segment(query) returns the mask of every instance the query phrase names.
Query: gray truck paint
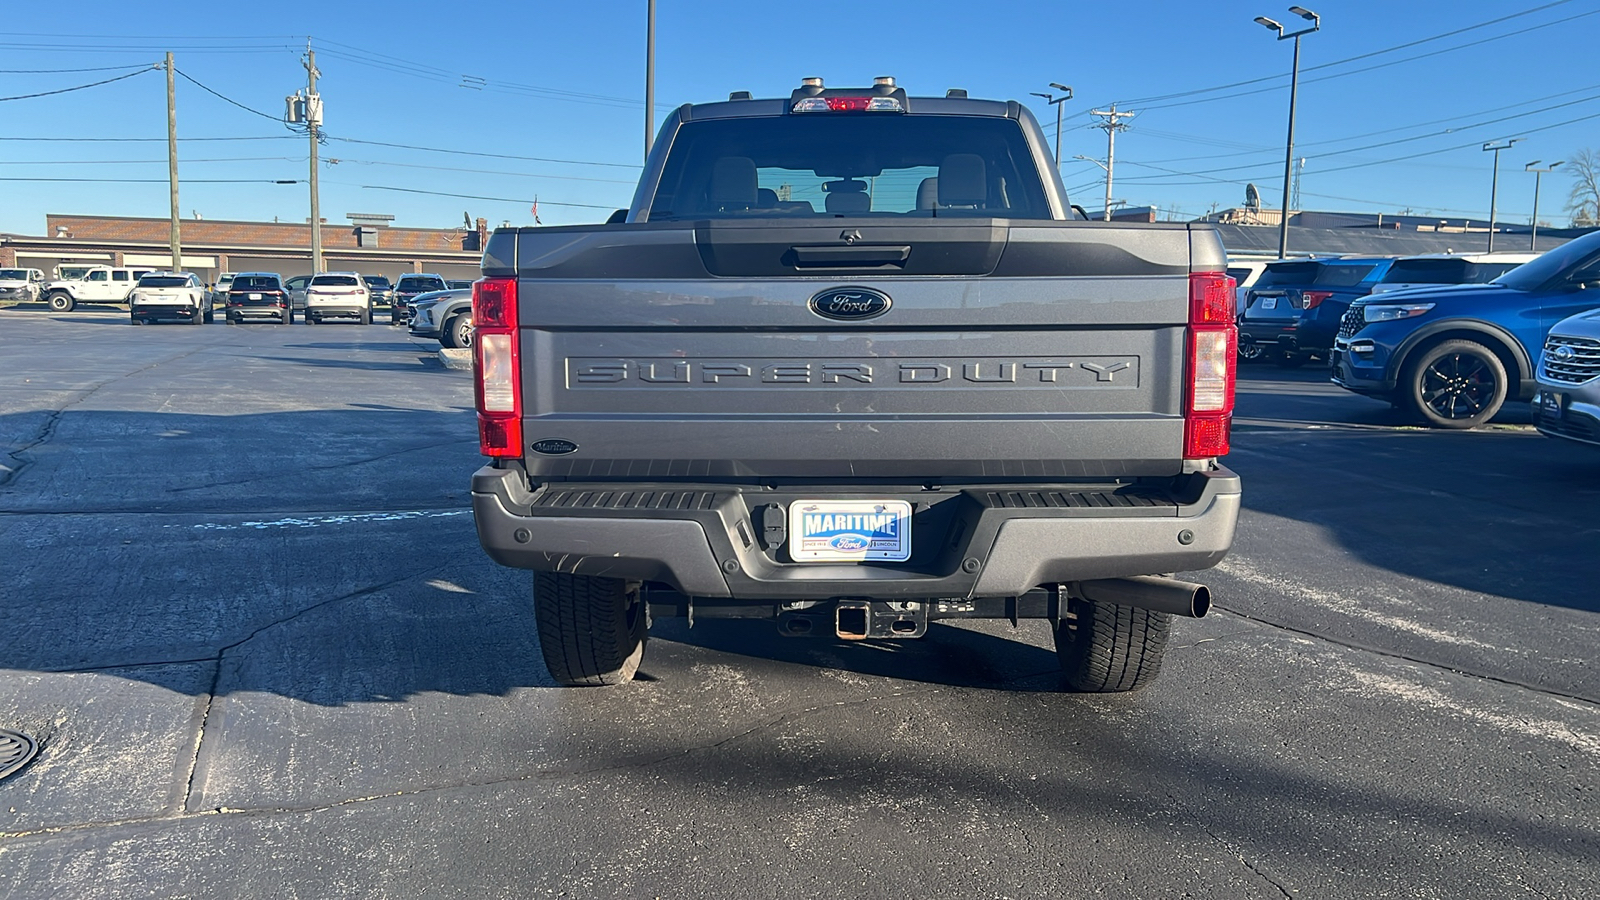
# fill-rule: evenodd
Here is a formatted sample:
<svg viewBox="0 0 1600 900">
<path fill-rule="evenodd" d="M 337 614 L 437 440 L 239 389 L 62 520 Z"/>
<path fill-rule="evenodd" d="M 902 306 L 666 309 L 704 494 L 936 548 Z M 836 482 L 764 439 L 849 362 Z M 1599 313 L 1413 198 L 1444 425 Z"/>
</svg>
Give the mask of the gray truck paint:
<svg viewBox="0 0 1600 900">
<path fill-rule="evenodd" d="M 781 113 L 781 106 L 752 101 L 680 108 L 664 126 L 625 224 L 496 230 L 484 250 L 484 275 L 518 278 L 524 455 L 479 470 L 472 491 L 480 540 L 493 558 L 512 567 L 658 582 L 687 595 L 762 602 L 839 597 L 1011 597 L 1047 583 L 1202 569 L 1221 561 L 1231 544 L 1240 502 L 1239 479 L 1225 468 L 1182 460 L 1189 273 L 1225 270 L 1225 252 L 1213 229 L 1202 225 L 1124 225 L 1066 220 L 1066 199 L 1032 115 L 1014 104 L 916 99 L 915 113 L 1008 116 L 1025 130 L 1056 219 L 813 217 L 649 222 L 649 205 L 677 130 L 698 118 Z M 904 564 L 791 563 L 759 535 L 762 510 L 807 498 L 898 498 L 914 504 L 912 558 Z M 892 298 L 887 312 L 854 322 L 823 318 L 808 305 L 820 291 L 866 287 Z M 827 247 L 911 247 L 868 265 Z"/>
</svg>

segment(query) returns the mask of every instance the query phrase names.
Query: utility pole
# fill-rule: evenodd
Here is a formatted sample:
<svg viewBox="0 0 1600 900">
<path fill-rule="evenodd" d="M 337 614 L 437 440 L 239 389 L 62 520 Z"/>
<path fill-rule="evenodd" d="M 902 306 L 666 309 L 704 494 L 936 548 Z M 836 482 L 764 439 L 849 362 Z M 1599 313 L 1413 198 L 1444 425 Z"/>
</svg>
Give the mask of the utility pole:
<svg viewBox="0 0 1600 900">
<path fill-rule="evenodd" d="M 647 161 L 653 144 L 654 122 L 654 56 L 655 34 L 655 15 L 656 5 L 655 0 L 647 0 L 647 36 L 646 59 L 644 155 Z"/>
<path fill-rule="evenodd" d="M 1536 251 L 1536 241 L 1538 222 L 1538 215 L 1540 184 L 1542 174 L 1551 172 L 1556 168 L 1562 165 L 1564 161 L 1557 161 L 1543 168 L 1537 167 L 1542 160 L 1536 160 L 1525 165 L 1525 170 L 1536 174 L 1536 184 L 1530 233 L 1530 251 Z"/>
<path fill-rule="evenodd" d="M 1489 225 L 1487 247 L 1487 252 L 1493 252 L 1496 226 L 1496 210 L 1499 151 L 1510 148 L 1522 138 L 1514 138 L 1501 142 L 1487 142 L 1482 145 L 1482 151 L 1492 151 L 1494 155 Z"/>
<path fill-rule="evenodd" d="M 1092 110 L 1091 115 L 1101 117 L 1105 120 L 1096 126 L 1106 131 L 1108 136 L 1108 149 L 1106 166 L 1106 185 L 1103 221 L 1111 222 L 1115 136 L 1118 131 L 1125 130 L 1128 126 L 1122 123 L 1122 119 L 1134 117 L 1135 112 L 1117 112 L 1116 105 L 1112 104 L 1109 110 Z"/>
<path fill-rule="evenodd" d="M 321 232 L 318 161 L 320 126 L 322 122 L 322 104 L 316 89 L 316 80 L 321 75 L 315 64 L 315 54 L 308 39 L 307 55 L 304 64 L 308 74 L 308 82 L 305 117 L 309 136 L 310 160 L 309 181 L 311 228 L 312 275 L 319 273 L 324 269 Z"/>
<path fill-rule="evenodd" d="M 165 58 L 169 164 L 171 270 L 175 272 L 182 270 L 181 236 L 178 169 L 177 161 L 174 64 L 172 52 L 167 52 Z"/>
</svg>

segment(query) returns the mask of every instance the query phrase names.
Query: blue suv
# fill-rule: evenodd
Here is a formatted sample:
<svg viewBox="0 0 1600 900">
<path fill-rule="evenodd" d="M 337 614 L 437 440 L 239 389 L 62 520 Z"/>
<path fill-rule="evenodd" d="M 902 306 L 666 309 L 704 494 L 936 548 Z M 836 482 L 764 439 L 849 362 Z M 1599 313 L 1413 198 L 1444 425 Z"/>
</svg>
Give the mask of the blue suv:
<svg viewBox="0 0 1600 900">
<path fill-rule="evenodd" d="M 1300 366 L 1313 354 L 1327 358 L 1345 311 L 1354 299 L 1368 295 L 1395 260 L 1387 257 L 1332 257 L 1323 259 L 1290 260 L 1271 263 L 1245 294 L 1245 305 L 1238 322 L 1240 355 L 1248 360 L 1266 355 L 1285 368 Z"/>
<path fill-rule="evenodd" d="M 1346 389 L 1389 401 L 1435 427 L 1470 428 L 1492 419 L 1507 399 L 1529 400 L 1535 392 L 1535 365 L 1550 327 L 1569 316 L 1600 307 L 1600 231 L 1577 238 L 1485 284 L 1414 289 L 1373 296 L 1353 302 L 1343 318 L 1331 358 L 1332 381 Z"/>
</svg>

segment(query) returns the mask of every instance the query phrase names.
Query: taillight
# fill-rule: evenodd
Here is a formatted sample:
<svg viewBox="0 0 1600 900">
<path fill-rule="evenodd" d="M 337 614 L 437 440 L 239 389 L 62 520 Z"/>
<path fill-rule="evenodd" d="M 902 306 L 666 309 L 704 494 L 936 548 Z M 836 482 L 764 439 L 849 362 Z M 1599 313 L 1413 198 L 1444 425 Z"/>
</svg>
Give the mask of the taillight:
<svg viewBox="0 0 1600 900">
<path fill-rule="evenodd" d="M 1314 309 L 1325 300 L 1332 296 L 1332 291 L 1304 291 L 1301 293 L 1302 301 L 1302 309 L 1307 310 Z"/>
<path fill-rule="evenodd" d="M 473 284 L 474 359 L 477 405 L 481 454 L 492 457 L 521 457 L 522 442 L 517 287 L 515 278 L 481 279 Z"/>
<path fill-rule="evenodd" d="M 1184 459 L 1203 459 L 1226 455 L 1230 448 L 1231 415 L 1234 403 L 1237 351 L 1237 327 L 1234 320 L 1235 300 L 1235 281 L 1222 272 L 1197 272 L 1190 275 L 1190 300 L 1185 408 Z"/>
</svg>

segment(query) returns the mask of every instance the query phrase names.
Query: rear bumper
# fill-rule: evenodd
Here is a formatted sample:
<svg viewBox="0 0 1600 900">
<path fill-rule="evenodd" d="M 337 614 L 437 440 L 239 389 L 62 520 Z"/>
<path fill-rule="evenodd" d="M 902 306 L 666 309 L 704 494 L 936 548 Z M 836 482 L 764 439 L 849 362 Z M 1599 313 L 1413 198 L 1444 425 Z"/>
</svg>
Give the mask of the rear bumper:
<svg viewBox="0 0 1600 900">
<path fill-rule="evenodd" d="M 530 492 L 520 471 L 485 466 L 473 476 L 473 509 L 481 544 L 493 559 L 509 567 L 660 582 L 688 596 L 763 601 L 851 598 L 966 598 L 1019 596 L 1042 584 L 1205 569 L 1222 561 L 1231 545 L 1240 504 L 1240 480 L 1228 469 L 1188 476 L 1170 495 L 1114 485 L 1052 484 L 946 487 L 931 491 L 832 487 L 768 489 L 728 485 L 581 483 L 548 484 Z M 914 502 L 912 559 L 904 563 L 792 563 L 781 543 L 768 550 L 761 530 L 762 508 L 799 499 L 882 497 Z"/>
<path fill-rule="evenodd" d="M 305 308 L 307 314 L 318 318 L 335 316 L 359 318 L 368 311 L 368 307 L 361 305 L 311 305 Z"/>
<path fill-rule="evenodd" d="M 136 318 L 147 319 L 170 318 L 192 318 L 198 308 L 193 304 L 137 304 L 130 307 L 130 314 Z"/>
</svg>

